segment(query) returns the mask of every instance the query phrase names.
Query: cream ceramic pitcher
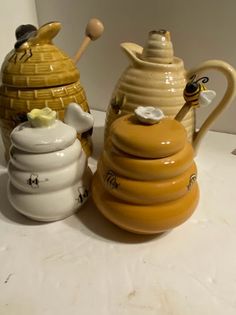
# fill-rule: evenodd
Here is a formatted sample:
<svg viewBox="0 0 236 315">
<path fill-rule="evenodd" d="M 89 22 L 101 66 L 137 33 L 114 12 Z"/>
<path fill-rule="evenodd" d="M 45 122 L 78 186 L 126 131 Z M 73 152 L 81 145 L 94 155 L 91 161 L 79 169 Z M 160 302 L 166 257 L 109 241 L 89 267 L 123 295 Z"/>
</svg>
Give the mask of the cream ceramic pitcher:
<svg viewBox="0 0 236 315">
<path fill-rule="evenodd" d="M 227 63 L 220 60 L 209 60 L 202 63 L 196 68 L 189 71 L 185 71 L 183 60 L 174 56 L 173 47 L 170 37 L 170 32 L 163 30 L 150 32 L 148 40 L 144 48 L 134 43 L 122 43 L 121 47 L 128 57 L 130 61 L 130 65 L 125 70 L 118 82 L 113 92 L 110 103 L 107 110 L 105 133 L 105 138 L 107 138 L 111 124 L 116 119 L 121 116 L 134 111 L 137 106 L 153 106 L 158 107 L 163 111 L 166 116 L 174 117 L 181 108 L 185 102 L 183 95 L 183 91 L 187 81 L 193 74 L 199 75 L 202 71 L 214 69 L 219 71 L 227 78 L 227 87 L 224 96 L 220 102 L 203 124 L 199 131 L 196 131 L 196 124 L 195 109 L 190 110 L 182 122 L 188 133 L 188 140 L 192 142 L 195 149 L 197 148 L 202 137 L 212 123 L 221 112 L 233 99 L 235 95 L 236 85 L 235 69 Z"/>
</svg>

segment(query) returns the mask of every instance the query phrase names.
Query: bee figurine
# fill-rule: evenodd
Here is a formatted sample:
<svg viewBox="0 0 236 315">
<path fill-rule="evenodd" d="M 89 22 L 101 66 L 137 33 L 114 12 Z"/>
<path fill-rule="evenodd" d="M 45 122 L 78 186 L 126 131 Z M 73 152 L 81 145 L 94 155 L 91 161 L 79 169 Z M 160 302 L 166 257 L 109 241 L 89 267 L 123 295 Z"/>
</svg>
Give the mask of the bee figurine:
<svg viewBox="0 0 236 315">
<path fill-rule="evenodd" d="M 191 107 L 195 109 L 200 107 L 201 106 L 206 106 L 210 104 L 215 97 L 216 95 L 215 91 L 211 90 L 208 90 L 205 85 L 209 80 L 209 78 L 207 77 L 202 77 L 196 80 L 196 75 L 193 75 L 190 79 L 185 88 L 183 94 L 186 102 L 182 108 L 175 117 L 176 121 L 181 121 L 184 117 Z"/>
</svg>

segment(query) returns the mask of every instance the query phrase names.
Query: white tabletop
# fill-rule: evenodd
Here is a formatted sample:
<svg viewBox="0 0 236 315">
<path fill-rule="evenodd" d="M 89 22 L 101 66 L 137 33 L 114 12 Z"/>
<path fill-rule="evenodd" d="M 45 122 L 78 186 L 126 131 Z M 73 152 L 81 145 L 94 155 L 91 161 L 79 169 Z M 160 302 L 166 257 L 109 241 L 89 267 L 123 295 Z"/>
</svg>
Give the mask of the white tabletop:
<svg viewBox="0 0 236 315">
<path fill-rule="evenodd" d="M 148 315 L 236 315 L 236 156 L 230 153 L 236 148 L 236 136 L 209 131 L 202 144 L 196 161 L 198 166 L 201 197 L 197 210 L 186 223 L 170 232 L 158 237 L 140 236 L 123 231 L 109 222 L 99 213 L 91 200 L 78 213 L 63 221 L 46 224 L 34 222 L 15 212 L 9 204 L 6 194 L 7 172 L 0 155 L 0 180 L 0 315 L 9 315 Z M 95 116 L 94 141 L 94 154 L 89 163 L 95 171 L 96 160 L 102 147 L 104 112 L 93 111 Z"/>
</svg>

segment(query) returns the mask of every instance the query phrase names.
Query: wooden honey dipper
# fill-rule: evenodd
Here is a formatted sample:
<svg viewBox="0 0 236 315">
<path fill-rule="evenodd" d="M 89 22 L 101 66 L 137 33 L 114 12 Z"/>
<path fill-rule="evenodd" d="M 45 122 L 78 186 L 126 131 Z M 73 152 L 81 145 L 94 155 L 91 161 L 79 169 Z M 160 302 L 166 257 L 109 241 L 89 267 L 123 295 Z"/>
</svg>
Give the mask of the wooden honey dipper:
<svg viewBox="0 0 236 315">
<path fill-rule="evenodd" d="M 91 18 L 93 19 L 90 19 L 87 25 L 85 32 L 85 36 L 81 45 L 73 59 L 73 60 L 75 63 L 76 64 L 80 59 L 82 55 L 88 46 L 91 41 L 94 41 L 99 38 L 102 34 L 104 30 L 104 28 L 103 23 L 99 20 L 95 18 Z"/>
</svg>

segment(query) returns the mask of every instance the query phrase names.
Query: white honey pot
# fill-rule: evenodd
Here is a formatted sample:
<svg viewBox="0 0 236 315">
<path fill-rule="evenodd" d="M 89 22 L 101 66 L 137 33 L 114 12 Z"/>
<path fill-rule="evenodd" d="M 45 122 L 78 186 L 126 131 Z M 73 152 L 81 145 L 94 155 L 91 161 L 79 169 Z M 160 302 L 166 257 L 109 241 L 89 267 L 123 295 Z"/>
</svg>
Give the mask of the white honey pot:
<svg viewBox="0 0 236 315">
<path fill-rule="evenodd" d="M 190 110 L 182 122 L 188 133 L 188 140 L 193 143 L 195 151 L 202 137 L 212 123 L 221 112 L 232 100 L 235 95 L 236 82 L 235 71 L 229 64 L 220 60 L 209 60 L 202 63 L 196 68 L 189 71 L 185 71 L 183 60 L 174 56 L 173 46 L 171 40 L 169 31 L 164 30 L 150 32 L 147 42 L 144 48 L 134 43 L 122 43 L 121 47 L 128 57 L 130 64 L 124 71 L 116 85 L 112 95 L 110 103 L 107 110 L 105 134 L 105 139 L 107 139 L 112 122 L 121 116 L 133 112 L 139 105 L 146 106 L 152 106 L 160 108 L 166 116 L 173 118 L 185 103 L 183 95 L 183 91 L 188 79 L 197 73 L 198 74 L 203 71 L 214 69 L 219 71 L 226 77 L 227 83 L 227 87 L 224 96 L 220 102 L 203 124 L 199 131 L 195 130 L 196 121 L 195 114 L 195 109 Z"/>
<path fill-rule="evenodd" d="M 66 111 L 64 120 L 66 124 L 61 121 L 56 119 L 56 112 L 47 107 L 43 109 L 33 109 L 28 115 L 28 121 L 17 126 L 11 133 L 11 139 L 12 145 L 10 151 L 10 159 L 8 167 L 9 178 L 8 189 L 8 197 L 11 204 L 16 210 L 32 219 L 40 221 L 53 221 L 62 219 L 74 213 L 85 202 L 89 195 L 90 191 L 90 182 L 92 174 L 88 166 L 86 155 L 83 150 L 80 142 L 77 138 L 77 132 L 84 132 L 90 129 L 93 125 L 93 118 L 91 114 L 84 112 L 80 106 L 72 102 L 68 107 Z"/>
</svg>

